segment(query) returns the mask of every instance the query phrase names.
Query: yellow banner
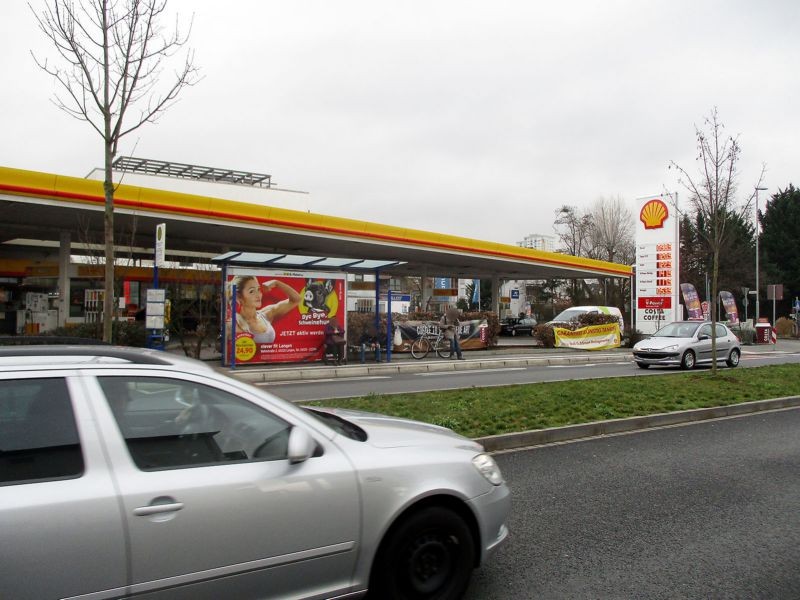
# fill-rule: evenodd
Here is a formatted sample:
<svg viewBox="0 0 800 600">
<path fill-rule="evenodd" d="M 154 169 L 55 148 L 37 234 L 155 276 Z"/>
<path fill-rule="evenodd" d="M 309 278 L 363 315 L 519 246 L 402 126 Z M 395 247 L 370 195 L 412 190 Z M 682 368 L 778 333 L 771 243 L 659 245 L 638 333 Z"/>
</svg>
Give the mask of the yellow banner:
<svg viewBox="0 0 800 600">
<path fill-rule="evenodd" d="M 601 350 L 619 347 L 621 344 L 619 323 L 588 326 L 573 330 L 558 327 L 554 327 L 555 341 L 555 347 L 566 347 L 587 350 Z"/>
</svg>

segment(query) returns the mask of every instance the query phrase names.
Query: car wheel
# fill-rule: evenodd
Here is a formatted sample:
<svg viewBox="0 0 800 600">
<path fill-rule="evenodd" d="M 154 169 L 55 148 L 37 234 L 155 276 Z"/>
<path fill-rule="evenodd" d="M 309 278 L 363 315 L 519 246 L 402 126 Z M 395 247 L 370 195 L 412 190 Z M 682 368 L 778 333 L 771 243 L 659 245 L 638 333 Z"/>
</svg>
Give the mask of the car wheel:
<svg viewBox="0 0 800 600">
<path fill-rule="evenodd" d="M 516 329 L 512 329 L 511 332 L 511 334 L 512 336 L 516 336 Z"/>
<path fill-rule="evenodd" d="M 690 350 L 687 350 L 682 357 L 680 365 L 682 369 L 688 370 L 693 369 L 695 365 L 696 359 L 694 352 Z"/>
<path fill-rule="evenodd" d="M 532 338 L 534 335 L 534 331 L 532 328 L 529 333 L 529 334 Z"/>
<path fill-rule="evenodd" d="M 734 348 L 730 353 L 726 361 L 727 366 L 733 368 L 739 365 L 740 357 L 740 352 L 738 349 Z"/>
<path fill-rule="evenodd" d="M 637 366 L 642 369 L 647 369 L 651 366 L 648 364 L 637 362 Z"/>
<path fill-rule="evenodd" d="M 462 596 L 469 582 L 475 559 L 475 547 L 471 532 L 463 519 L 451 510 L 436 506 L 423 509 L 407 517 L 392 530 L 382 545 L 371 574 L 369 598 L 392 600 L 454 600 Z"/>
</svg>

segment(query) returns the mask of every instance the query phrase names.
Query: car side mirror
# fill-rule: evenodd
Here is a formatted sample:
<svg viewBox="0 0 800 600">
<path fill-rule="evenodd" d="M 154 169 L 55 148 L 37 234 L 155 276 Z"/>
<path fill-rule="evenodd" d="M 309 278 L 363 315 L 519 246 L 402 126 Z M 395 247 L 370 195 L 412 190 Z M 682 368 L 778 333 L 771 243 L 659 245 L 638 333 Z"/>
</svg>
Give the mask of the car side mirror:
<svg viewBox="0 0 800 600">
<path fill-rule="evenodd" d="M 701 341 L 705 340 L 710 339 L 710 336 L 705 334 L 702 334 L 698 336 L 698 340 Z"/>
<path fill-rule="evenodd" d="M 288 442 L 288 457 L 290 464 L 294 464 L 304 462 L 315 454 L 316 447 L 316 443 L 309 433 L 305 429 L 295 426 L 290 431 Z"/>
</svg>

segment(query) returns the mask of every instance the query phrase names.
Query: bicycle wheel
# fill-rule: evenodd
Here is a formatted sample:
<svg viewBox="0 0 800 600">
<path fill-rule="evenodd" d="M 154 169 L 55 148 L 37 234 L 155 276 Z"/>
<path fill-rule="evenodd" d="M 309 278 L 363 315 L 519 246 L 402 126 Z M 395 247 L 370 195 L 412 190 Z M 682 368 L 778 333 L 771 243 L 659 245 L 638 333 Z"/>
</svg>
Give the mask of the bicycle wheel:
<svg viewBox="0 0 800 600">
<path fill-rule="evenodd" d="M 411 348 L 411 353 L 414 359 L 421 359 L 425 357 L 430 352 L 431 348 L 431 344 L 429 339 L 425 337 L 420 337 L 413 341 Z"/>
<path fill-rule="evenodd" d="M 447 359 L 451 357 L 452 351 L 450 340 L 443 337 L 437 339 L 435 345 L 436 354 L 443 359 Z"/>
</svg>

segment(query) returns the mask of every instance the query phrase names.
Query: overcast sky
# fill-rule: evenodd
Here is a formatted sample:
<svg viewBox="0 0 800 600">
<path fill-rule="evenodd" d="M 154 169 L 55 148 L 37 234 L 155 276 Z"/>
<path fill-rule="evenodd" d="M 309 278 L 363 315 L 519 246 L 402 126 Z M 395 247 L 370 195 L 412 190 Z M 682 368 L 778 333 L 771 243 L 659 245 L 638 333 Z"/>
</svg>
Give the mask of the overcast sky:
<svg viewBox="0 0 800 600">
<path fill-rule="evenodd" d="M 728 132 L 741 137 L 740 187 L 749 194 L 764 162 L 769 193 L 800 182 L 800 34 L 800 1 L 574 0 L 569 2 L 438 0 L 236 0 L 171 0 L 170 6 L 194 21 L 191 43 L 204 78 L 154 125 L 146 125 L 123 140 L 119 154 L 271 174 L 276 185 L 310 192 L 298 209 L 513 244 L 529 233 L 553 234 L 554 211 L 563 204 L 587 207 L 601 197 L 621 197 L 632 204 L 637 197 L 680 189 L 669 161 L 695 171 L 695 129 L 716 105 Z M 24 1 L 5 0 L 0 5 L 0 49 L 3 92 L 0 96 L 0 165 L 81 177 L 102 164 L 102 140 L 92 129 L 60 112 L 51 101 L 56 85 L 34 63 L 29 51 L 54 56 Z"/>
</svg>

